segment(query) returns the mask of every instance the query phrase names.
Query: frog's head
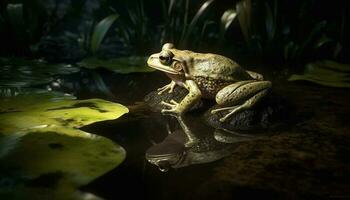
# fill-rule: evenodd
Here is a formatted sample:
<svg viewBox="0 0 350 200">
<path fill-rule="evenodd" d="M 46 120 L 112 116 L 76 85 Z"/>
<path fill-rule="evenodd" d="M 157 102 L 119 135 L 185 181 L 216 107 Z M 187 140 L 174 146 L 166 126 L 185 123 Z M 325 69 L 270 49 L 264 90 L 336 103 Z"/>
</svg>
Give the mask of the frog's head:
<svg viewBox="0 0 350 200">
<path fill-rule="evenodd" d="M 168 168 L 175 168 L 180 165 L 181 165 L 184 160 L 186 160 L 186 156 L 187 150 L 184 144 L 186 142 L 186 138 L 182 130 L 178 129 L 180 130 L 175 130 L 172 134 L 168 135 L 162 142 L 154 145 L 149 148 L 146 152 L 145 157 L 147 161 L 154 165 L 158 166 L 159 169 L 164 172 L 168 170 L 170 169 Z"/>
<path fill-rule="evenodd" d="M 186 77 L 188 74 L 188 68 L 191 67 L 192 63 L 192 52 L 190 51 L 184 51 L 176 49 L 172 43 L 167 43 L 163 45 L 162 50 L 160 53 L 156 53 L 151 55 L 146 63 L 151 67 L 169 74 L 176 75 L 182 77 Z"/>
</svg>

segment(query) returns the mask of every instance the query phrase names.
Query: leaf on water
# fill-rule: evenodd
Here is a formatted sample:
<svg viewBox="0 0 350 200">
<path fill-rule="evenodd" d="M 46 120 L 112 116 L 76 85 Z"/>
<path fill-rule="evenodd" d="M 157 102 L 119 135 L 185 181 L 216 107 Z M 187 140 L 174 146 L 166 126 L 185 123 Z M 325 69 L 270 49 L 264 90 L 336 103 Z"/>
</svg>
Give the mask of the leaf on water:
<svg viewBox="0 0 350 200">
<path fill-rule="evenodd" d="M 100 99 L 77 100 L 73 100 L 71 96 L 63 96 L 58 98 L 50 93 L 45 94 L 47 95 L 40 95 L 36 94 L 30 95 L 19 95 L 14 97 L 2 98 L 0 101 L 0 132 L 5 134 L 10 133 L 44 125 L 53 125 L 78 128 L 99 121 L 115 119 L 128 112 L 128 110 L 125 106 Z"/>
<path fill-rule="evenodd" d="M 125 159 L 126 152 L 123 148 L 107 138 L 85 132 L 76 128 L 99 121 L 115 119 L 128 112 L 127 108 L 119 104 L 99 99 L 76 100 L 71 96 L 60 95 L 51 93 L 35 94 L 23 94 L 13 97 L 7 97 L 0 100 L 0 168 L 1 178 L 11 184 L 0 184 L 0 199 L 6 196 L 6 199 L 36 197 L 48 196 L 52 199 L 75 196 L 77 192 L 76 188 L 86 184 L 116 167 Z"/>
<path fill-rule="evenodd" d="M 154 71 L 154 69 L 147 66 L 146 63 L 147 58 L 146 57 L 142 57 L 130 56 L 132 57 L 128 57 L 109 59 L 107 60 L 103 59 L 99 59 L 95 57 L 87 58 L 78 63 L 81 66 L 86 68 L 93 69 L 100 67 L 104 68 L 117 73 L 125 74 L 139 72 L 150 72 Z"/>
<path fill-rule="evenodd" d="M 12 183 L 10 188 L 5 188 L 0 184 L 0 198 L 17 196 L 24 197 L 18 199 L 36 199 L 37 195 L 50 196 L 52 200 L 58 197 L 75 195 L 78 187 L 85 185 L 116 167 L 125 159 L 126 152 L 123 148 L 106 138 L 88 133 L 80 130 L 67 127 L 62 127 L 55 126 L 43 129 L 34 129 L 24 134 L 16 133 L 21 136 L 16 139 L 14 144 L 13 138 L 0 136 L 0 143 L 7 143 L 12 146 L 7 153 L 0 158 L 0 164 L 1 173 L 9 176 L 2 176 L 3 180 L 7 178 Z M 69 186 L 71 191 L 61 190 Z M 36 190 L 33 191 L 33 185 Z"/>
<path fill-rule="evenodd" d="M 118 17 L 120 15 L 116 14 L 113 14 L 109 16 L 100 21 L 94 28 L 91 41 L 91 49 L 93 53 L 96 53 L 99 48 L 99 47 L 107 32 L 110 28 L 113 23 Z"/>
<path fill-rule="evenodd" d="M 300 80 L 313 82 L 321 85 L 335 87 L 350 88 L 350 65 L 346 64 L 341 64 L 333 61 L 325 60 L 326 61 L 322 61 L 311 63 L 309 63 L 306 67 L 304 74 L 300 75 L 298 74 L 294 74 L 287 80 L 292 81 L 296 81 Z"/>
</svg>

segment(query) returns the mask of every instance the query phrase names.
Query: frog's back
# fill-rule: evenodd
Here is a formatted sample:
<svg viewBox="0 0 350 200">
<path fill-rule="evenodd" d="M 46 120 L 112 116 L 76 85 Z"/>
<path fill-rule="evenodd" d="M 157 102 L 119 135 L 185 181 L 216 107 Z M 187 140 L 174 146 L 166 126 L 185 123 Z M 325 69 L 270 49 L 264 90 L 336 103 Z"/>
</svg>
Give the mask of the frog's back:
<svg viewBox="0 0 350 200">
<path fill-rule="evenodd" d="M 226 57 L 220 55 L 207 53 L 209 54 L 201 54 L 193 60 L 195 68 L 191 74 L 194 76 L 206 78 L 206 77 L 211 79 L 232 82 L 247 80 L 253 79 L 239 64 L 232 60 Z"/>
</svg>

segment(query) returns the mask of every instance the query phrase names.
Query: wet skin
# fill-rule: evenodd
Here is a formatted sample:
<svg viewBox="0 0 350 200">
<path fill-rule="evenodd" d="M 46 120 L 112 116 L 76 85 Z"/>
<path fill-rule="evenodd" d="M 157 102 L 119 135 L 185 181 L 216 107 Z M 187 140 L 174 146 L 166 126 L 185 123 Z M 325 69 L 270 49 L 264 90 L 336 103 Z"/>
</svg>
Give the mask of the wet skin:
<svg viewBox="0 0 350 200">
<path fill-rule="evenodd" d="M 173 100 L 169 102 L 161 102 L 170 109 L 163 109 L 161 113 L 173 113 L 181 115 L 187 111 L 198 101 L 202 98 L 213 99 L 224 107 L 217 109 L 211 111 L 214 113 L 224 111 L 230 111 L 219 120 L 223 122 L 235 113 L 251 108 L 253 106 L 266 95 L 271 87 L 271 81 L 263 81 L 263 76 L 255 72 L 245 70 L 235 62 L 230 59 L 220 55 L 208 53 L 197 53 L 186 50 L 177 50 L 172 43 L 167 43 L 163 45 L 161 52 L 151 55 L 146 63 L 151 67 L 166 73 L 168 77 L 172 80 L 170 84 L 158 89 L 160 95 L 167 90 L 171 94 L 176 85 L 186 88 L 189 92 L 187 96 L 179 103 Z"/>
</svg>

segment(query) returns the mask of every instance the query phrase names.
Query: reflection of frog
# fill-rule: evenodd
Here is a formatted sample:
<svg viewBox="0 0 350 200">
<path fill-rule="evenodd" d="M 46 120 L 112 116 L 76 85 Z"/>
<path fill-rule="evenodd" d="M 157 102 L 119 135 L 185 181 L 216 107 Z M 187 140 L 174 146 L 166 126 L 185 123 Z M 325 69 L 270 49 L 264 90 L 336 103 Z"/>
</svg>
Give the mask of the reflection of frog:
<svg viewBox="0 0 350 200">
<path fill-rule="evenodd" d="M 171 93 L 176 84 L 185 88 L 190 92 L 179 104 L 173 100 L 169 102 L 163 102 L 161 103 L 171 109 L 162 109 L 162 113 L 174 113 L 181 114 L 185 112 L 195 104 L 201 98 L 215 99 L 218 104 L 228 106 L 213 110 L 212 113 L 227 110 L 230 112 L 219 120 L 224 121 L 232 115 L 240 111 L 250 108 L 266 95 L 271 86 L 271 82 L 267 81 L 263 81 L 263 76 L 257 73 L 245 70 L 236 63 L 230 59 L 220 55 L 196 53 L 191 51 L 175 49 L 173 44 L 168 43 L 163 45 L 161 52 L 151 55 L 147 62 L 150 67 L 160 70 L 166 73 L 172 80 L 170 84 L 158 89 L 160 94 L 167 90 Z"/>
<path fill-rule="evenodd" d="M 231 132 L 230 133 L 217 129 L 213 133 L 212 131 L 192 130 L 185 122 L 185 117 L 177 116 L 176 118 L 180 127 L 173 131 L 169 130 L 169 135 L 161 142 L 150 147 L 147 151 L 145 156 L 148 161 L 149 162 L 159 167 L 160 171 L 166 171 L 170 168 L 180 168 L 196 164 L 207 163 L 215 161 L 230 155 L 234 149 L 235 145 L 241 142 L 254 140 L 262 137 L 238 134 Z M 193 121 L 193 119 L 186 119 L 187 123 Z M 201 127 L 203 129 L 209 130 L 205 127 Z"/>
</svg>

